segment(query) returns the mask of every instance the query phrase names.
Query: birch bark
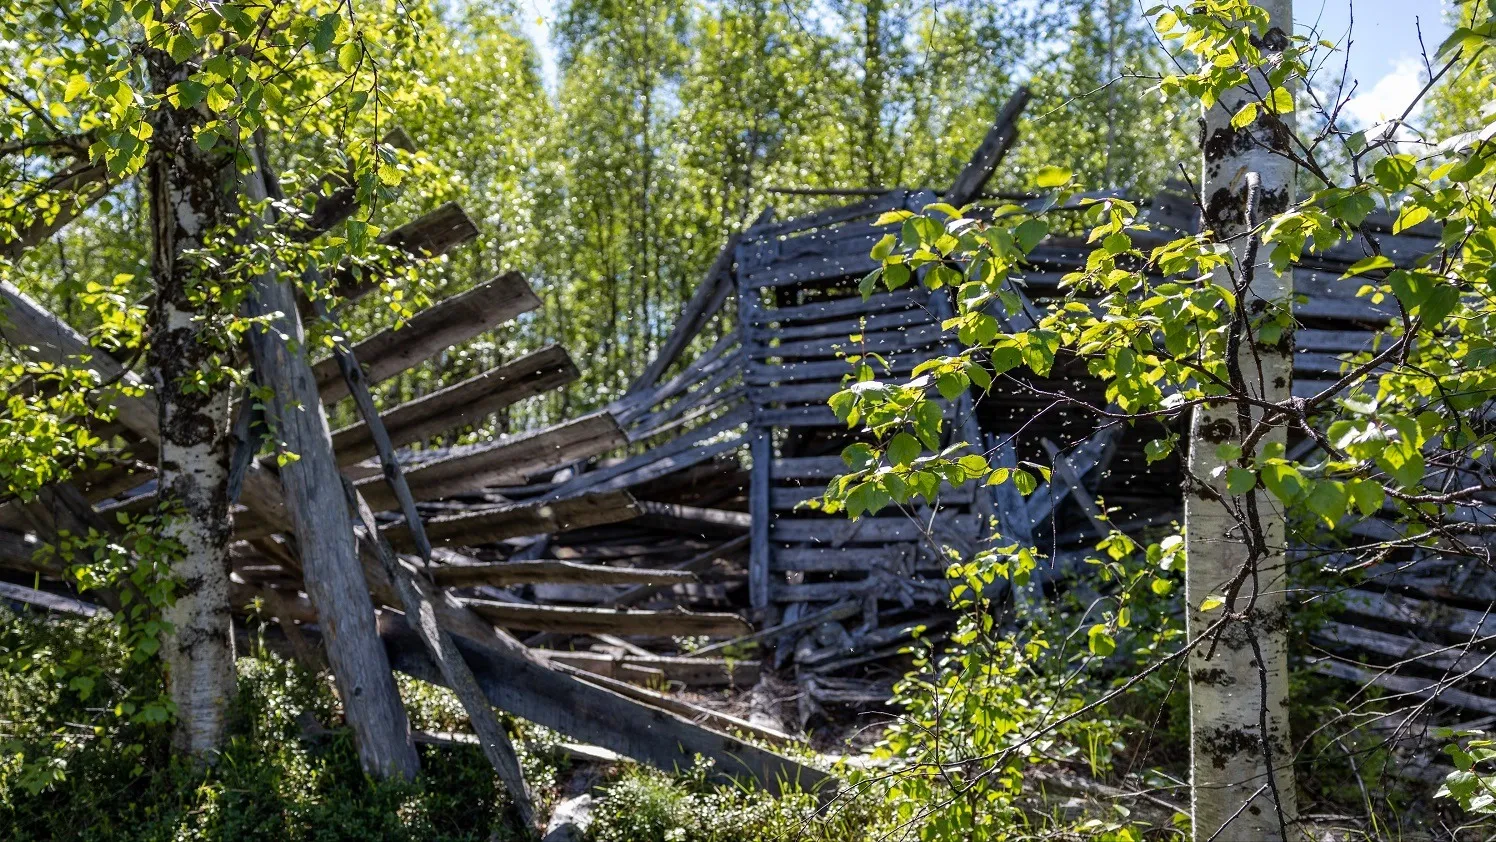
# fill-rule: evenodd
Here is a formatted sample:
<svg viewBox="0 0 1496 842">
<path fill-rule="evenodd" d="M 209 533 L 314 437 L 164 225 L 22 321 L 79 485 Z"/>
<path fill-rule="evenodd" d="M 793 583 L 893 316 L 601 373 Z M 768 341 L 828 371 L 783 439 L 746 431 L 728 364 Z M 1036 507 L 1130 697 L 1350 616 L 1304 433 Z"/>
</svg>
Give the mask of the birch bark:
<svg viewBox="0 0 1496 842">
<path fill-rule="evenodd" d="M 193 130 L 208 119 L 201 109 L 178 109 L 163 101 L 152 117 L 151 151 L 147 171 L 152 230 L 152 274 L 156 293 L 149 317 L 148 381 L 156 393 L 160 430 L 158 498 L 168 514 L 160 535 L 181 547 L 172 569 L 178 584 L 174 602 L 163 615 L 173 628 L 164 645 L 168 692 L 177 709 L 173 746 L 185 754 L 208 760 L 223 740 L 226 708 L 235 691 L 234 648 L 230 614 L 228 546 L 232 529 L 227 482 L 232 451 L 230 431 L 230 381 L 210 375 L 225 356 L 213 339 L 209 315 L 192 298 L 205 279 L 205 267 L 191 253 L 205 248 L 209 234 L 229 217 L 234 169 L 233 156 L 217 149 L 205 151 L 195 142 Z M 156 49 L 149 52 L 147 62 L 153 91 L 158 95 L 189 76 L 189 68 Z"/>
<path fill-rule="evenodd" d="M 1288 726 L 1288 685 L 1283 514 L 1273 499 L 1258 490 L 1232 498 L 1226 487 L 1227 462 L 1217 447 L 1240 442 L 1261 414 L 1238 402 L 1225 402 L 1193 413 L 1187 466 L 1193 481 L 1185 493 L 1188 623 L 1192 640 L 1229 611 L 1233 617 L 1216 637 L 1205 640 L 1190 656 L 1193 837 L 1197 840 L 1281 840 L 1294 837 L 1295 793 Z M 1245 234 L 1257 221 L 1288 208 L 1294 197 L 1294 164 L 1284 156 L 1293 122 L 1292 114 L 1264 115 L 1243 130 L 1231 127 L 1231 118 L 1244 103 L 1268 96 L 1264 75 L 1255 72 L 1246 86 L 1227 92 L 1202 117 L 1204 224 L 1232 247 L 1233 266 L 1218 273 L 1217 282 L 1242 291 L 1237 319 L 1253 321 L 1272 303 L 1284 304 L 1293 293 L 1291 271 L 1278 276 L 1254 253 Z M 1240 388 L 1255 398 L 1276 402 L 1290 397 L 1292 336 L 1266 344 L 1247 326 L 1234 353 Z M 1292 29 L 1292 0 L 1258 0 L 1270 16 L 1270 28 L 1261 38 L 1264 55 L 1285 49 Z M 1225 606 L 1202 612 L 1201 603 L 1214 594 L 1229 597 Z M 1285 441 L 1285 429 L 1278 426 L 1255 446 Z"/>
</svg>

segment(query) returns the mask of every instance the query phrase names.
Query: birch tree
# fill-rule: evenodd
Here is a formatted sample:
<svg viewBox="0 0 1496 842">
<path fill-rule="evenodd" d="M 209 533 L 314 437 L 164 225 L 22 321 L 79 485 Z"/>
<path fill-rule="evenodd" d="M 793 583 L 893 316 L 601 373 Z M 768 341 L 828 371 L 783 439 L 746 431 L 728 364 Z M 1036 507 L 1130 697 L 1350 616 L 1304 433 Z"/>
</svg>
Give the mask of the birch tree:
<svg viewBox="0 0 1496 842">
<path fill-rule="evenodd" d="M 229 602 L 229 546 L 232 528 L 227 489 L 233 448 L 229 425 L 232 378 L 226 373 L 233 356 L 215 330 L 222 317 L 205 253 L 212 248 L 212 238 L 227 227 L 235 199 L 235 155 L 227 146 L 204 147 L 196 137 L 212 119 L 205 108 L 170 105 L 172 89 L 188 79 L 192 69 L 160 47 L 148 51 L 146 61 L 153 94 L 164 101 L 149 120 L 152 131 L 147 176 L 150 199 L 154 298 L 149 323 L 148 381 L 155 391 L 160 415 L 158 501 L 165 514 L 161 536 L 179 547 L 172 574 L 180 583 L 164 617 L 174 628 L 165 645 L 168 687 L 177 712 L 175 746 L 190 755 L 204 756 L 222 744 L 228 702 L 235 688 L 234 651 Z"/>
<path fill-rule="evenodd" d="M 1288 724 L 1287 585 L 1283 510 L 1254 486 L 1243 489 L 1231 481 L 1271 445 L 1287 446 L 1286 424 L 1263 425 L 1263 406 L 1291 400 L 1292 330 L 1259 329 L 1258 315 L 1291 308 L 1292 270 L 1273 268 L 1258 251 L 1261 220 L 1286 212 L 1294 200 L 1295 163 L 1287 154 L 1294 125 L 1292 92 L 1267 74 L 1279 65 L 1293 28 L 1291 0 L 1266 0 L 1260 5 L 1267 19 L 1247 45 L 1262 50 L 1243 83 L 1204 105 L 1201 130 L 1203 226 L 1230 247 L 1230 260 L 1213 269 L 1214 284 L 1233 292 L 1234 306 L 1223 360 L 1234 398 L 1197 405 L 1190 421 L 1184 502 L 1187 631 L 1199 637 L 1224 610 L 1231 619 L 1207 645 L 1194 648 L 1189 663 L 1192 809 L 1195 839 L 1286 839 L 1296 813 Z M 1256 113 L 1265 102 L 1271 109 L 1249 123 L 1236 115 Z M 1248 431 L 1264 431 L 1249 442 Z"/>
</svg>

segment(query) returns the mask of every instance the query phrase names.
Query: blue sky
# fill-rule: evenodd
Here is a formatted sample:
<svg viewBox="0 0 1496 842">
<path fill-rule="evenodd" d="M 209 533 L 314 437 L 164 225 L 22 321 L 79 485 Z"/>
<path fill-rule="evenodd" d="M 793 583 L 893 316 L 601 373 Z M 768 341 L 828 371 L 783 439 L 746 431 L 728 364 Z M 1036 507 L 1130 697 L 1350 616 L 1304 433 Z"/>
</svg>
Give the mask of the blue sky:
<svg viewBox="0 0 1496 842">
<path fill-rule="evenodd" d="M 1356 96 L 1347 110 L 1364 124 L 1375 123 L 1381 116 L 1398 114 L 1426 80 L 1416 32 L 1421 25 L 1425 44 L 1431 53 L 1449 32 L 1444 16 L 1446 4 L 1437 0 L 1296 0 L 1296 26 L 1302 34 L 1316 29 L 1320 36 L 1340 45 L 1351 34 L 1349 76 L 1357 81 Z M 558 0 L 517 0 L 526 33 L 538 47 L 547 86 L 554 92 L 557 75 L 555 51 L 550 42 L 550 31 Z M 1333 74 L 1326 73 L 1320 85 L 1331 85 L 1343 59 L 1337 55 Z"/>
</svg>

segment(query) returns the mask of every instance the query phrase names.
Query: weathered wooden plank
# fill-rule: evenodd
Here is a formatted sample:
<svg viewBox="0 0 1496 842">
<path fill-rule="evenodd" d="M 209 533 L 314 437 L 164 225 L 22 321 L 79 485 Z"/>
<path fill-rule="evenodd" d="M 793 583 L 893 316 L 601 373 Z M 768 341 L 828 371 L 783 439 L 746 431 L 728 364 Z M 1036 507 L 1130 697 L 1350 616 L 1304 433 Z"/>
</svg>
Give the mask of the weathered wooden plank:
<svg viewBox="0 0 1496 842">
<path fill-rule="evenodd" d="M 641 418 L 637 424 L 629 428 L 627 433 L 630 443 L 636 443 L 672 432 L 711 415 L 719 409 L 739 402 L 748 392 L 741 383 L 725 389 L 721 388 L 726 381 L 740 374 L 739 366 L 734 365 L 723 370 L 699 390 L 700 396 L 693 395 L 689 400 L 683 399 L 666 410 Z"/>
<path fill-rule="evenodd" d="M 540 306 L 540 301 L 522 275 L 510 271 L 485 283 L 443 300 L 414 315 L 402 326 L 381 331 L 353 345 L 351 351 L 363 366 L 368 383 L 376 384 L 439 354 L 454 344 L 464 341 Z M 314 365 L 313 370 L 323 402 L 330 403 L 348 395 L 334 359 L 330 357 Z"/>
<path fill-rule="evenodd" d="M 1387 623 L 1393 623 L 1438 632 L 1460 638 L 1485 637 L 1496 634 L 1496 616 L 1487 612 L 1458 608 L 1431 601 L 1420 600 L 1392 593 L 1379 593 L 1358 589 L 1352 589 L 1336 595 L 1335 599 L 1353 613 Z"/>
<path fill-rule="evenodd" d="M 723 366 L 734 364 L 728 352 L 737 342 L 736 333 L 728 333 L 722 337 L 687 369 L 679 373 L 663 384 L 654 385 L 636 392 L 631 392 L 608 405 L 607 409 L 620 419 L 620 423 L 628 423 L 651 408 L 656 407 L 714 373 Z"/>
<path fill-rule="evenodd" d="M 793 511 L 799 509 L 804 502 L 821 499 L 826 489 L 824 485 L 789 487 L 782 486 L 771 488 L 771 508 L 776 511 Z M 943 484 L 937 499 L 941 505 L 965 505 L 973 502 L 975 494 L 973 485 L 966 484 L 958 488 L 953 488 L 947 484 Z M 844 464 L 841 474 L 849 471 Z"/>
<path fill-rule="evenodd" d="M 244 304 L 245 315 L 261 320 L 249 330 L 247 339 L 257 384 L 273 393 L 264 403 L 266 420 L 282 447 L 300 457 L 282 466 L 280 477 L 289 523 L 296 538 L 307 592 L 326 626 L 337 631 L 326 638 L 326 649 L 364 770 L 376 776 L 412 779 L 419 773 L 419 758 L 411 741 L 409 723 L 374 623 L 374 607 L 360 562 L 359 550 L 332 447 L 330 431 L 306 355 L 306 338 L 295 288 L 280 267 L 271 267 L 251 279 L 251 292 Z M 242 191 L 254 202 L 271 198 L 264 169 L 254 169 L 241 176 Z"/>
<path fill-rule="evenodd" d="M 839 456 L 823 456 L 819 457 L 799 457 L 783 458 L 772 460 L 771 477 L 775 479 L 830 479 L 846 473 L 850 470 L 845 461 Z"/>
<path fill-rule="evenodd" d="M 945 200 L 959 208 L 977 197 L 1016 138 L 1017 134 L 1016 120 L 1030 99 L 1030 90 L 1025 86 L 1018 89 L 999 112 L 993 126 L 986 135 L 971 159 L 958 175 L 944 196 Z"/>
<path fill-rule="evenodd" d="M 403 258 L 395 261 L 398 265 L 407 265 L 419 260 L 441 255 L 477 236 L 479 229 L 456 202 L 448 202 L 420 217 L 387 232 L 379 237 L 380 243 L 405 254 Z M 377 288 L 383 271 L 373 271 L 367 267 L 357 273 L 352 265 L 344 265 L 328 275 L 327 281 L 333 291 L 344 299 L 356 300 Z M 304 298 L 300 305 L 305 315 L 311 312 L 310 305 Z"/>
<path fill-rule="evenodd" d="M 1336 660 L 1327 658 L 1312 662 L 1311 667 L 1315 672 L 1368 686 L 1373 685 L 1389 690 L 1396 694 L 1434 701 L 1443 704 L 1472 710 L 1491 715 L 1496 715 L 1496 700 L 1453 688 L 1444 683 L 1432 681 L 1428 679 L 1367 670 Z"/>
<path fill-rule="evenodd" d="M 700 578 L 689 571 L 632 568 L 585 564 L 561 560 L 526 560 L 466 565 L 438 565 L 428 569 L 435 585 L 443 588 L 488 585 L 499 587 L 540 583 L 605 585 L 668 585 L 696 583 Z"/>
<path fill-rule="evenodd" d="M 695 651 L 695 656 L 701 656 L 730 649 L 817 627 L 823 622 L 833 622 L 848 619 L 862 612 L 861 604 L 854 601 L 839 603 L 796 620 L 761 629 L 735 639 L 711 644 Z"/>
<path fill-rule="evenodd" d="M 843 360 L 828 360 L 771 364 L 751 361 L 746 367 L 745 380 L 750 386 L 754 386 L 834 379 L 853 373 L 855 367 Z M 908 374 L 920 363 L 940 354 L 927 351 L 909 351 L 887 357 L 888 369 L 877 366 L 879 376 Z"/>
<path fill-rule="evenodd" d="M 929 324 L 935 321 L 934 317 L 924 309 L 908 309 L 894 312 L 876 312 L 863 317 L 808 324 L 792 323 L 770 328 L 750 328 L 750 334 L 756 341 L 765 342 L 771 339 L 790 340 L 832 337 L 844 338 L 854 334 Z"/>
<path fill-rule="evenodd" d="M 809 519 L 776 518 L 770 528 L 770 535 L 775 542 L 803 542 L 835 546 L 850 543 L 860 543 L 921 540 L 925 534 L 926 523 L 907 517 L 888 516 L 880 517 L 867 516 L 854 521 L 826 517 Z M 962 534 L 974 534 L 978 524 L 974 515 L 946 515 L 938 524 Z"/>
<path fill-rule="evenodd" d="M 1330 620 L 1311 631 L 1311 638 L 1318 644 L 1334 648 L 1352 648 L 1403 663 L 1416 660 L 1419 667 L 1443 672 L 1452 675 L 1469 673 L 1475 679 L 1496 680 L 1496 657 L 1476 646 L 1452 645 L 1436 645 L 1412 638 Z"/>
<path fill-rule="evenodd" d="M 669 528 L 683 528 L 690 532 L 700 529 L 724 529 L 736 531 L 749 530 L 751 523 L 751 515 L 745 512 L 648 501 L 641 501 L 639 505 L 643 513 L 640 518 L 641 522 L 651 526 L 663 526 Z"/>
<path fill-rule="evenodd" d="M 770 525 L 773 518 L 770 500 L 770 483 L 769 474 L 774 454 L 771 430 L 757 421 L 749 430 L 749 441 L 751 462 L 749 496 L 751 520 L 750 533 L 749 583 L 750 601 L 755 617 L 761 620 L 767 619 L 770 600 L 770 575 L 772 552 L 770 541 Z"/>
<path fill-rule="evenodd" d="M 836 786 L 836 780 L 818 769 L 694 723 L 682 715 L 646 705 L 616 692 L 521 658 L 503 657 L 459 642 L 481 688 L 495 707 L 588 744 L 600 746 L 668 771 L 683 771 L 694 766 L 697 755 L 713 759 L 712 777 L 759 785 L 775 795 L 796 789 L 825 792 L 828 798 Z M 440 683 L 440 674 L 410 633 L 391 624 L 386 646 L 395 667 L 429 682 Z"/>
<path fill-rule="evenodd" d="M 682 562 L 671 566 L 671 569 L 695 574 L 704 572 L 712 567 L 716 560 L 729 558 L 748 546 L 750 536 L 744 534 L 702 553 L 698 554 Z M 622 607 L 637 604 L 664 589 L 661 585 L 641 585 L 629 589 L 619 594 L 610 601 L 613 605 Z"/>
<path fill-rule="evenodd" d="M 406 472 L 407 482 L 419 500 L 432 500 L 486 487 L 519 484 L 528 475 L 545 468 L 592 456 L 621 446 L 627 439 L 607 412 L 599 412 L 531 433 L 499 440 L 478 450 L 453 455 L 422 464 Z M 388 494 L 378 489 L 377 478 L 369 478 L 359 482 L 359 487 L 376 509 L 386 506 L 392 501 Z"/>
<path fill-rule="evenodd" d="M 691 656 L 635 655 L 631 654 L 613 655 L 596 652 L 573 652 L 536 650 L 537 654 L 551 661 L 615 679 L 629 680 L 628 674 L 618 674 L 617 667 L 641 667 L 658 673 L 666 680 L 680 683 L 689 687 L 750 686 L 758 681 L 760 674 L 760 663 L 755 660 L 731 660 L 716 658 Z"/>
<path fill-rule="evenodd" d="M 877 569 L 897 570 L 903 566 L 910 554 L 910 548 L 905 546 L 864 547 L 781 547 L 775 549 L 773 557 L 773 569 L 779 571 L 827 572 L 853 572 Z"/>
<path fill-rule="evenodd" d="M 828 209 L 777 223 L 755 227 L 748 232 L 744 240 L 745 244 L 774 239 L 793 232 L 835 224 L 862 217 L 876 215 L 886 211 L 902 208 L 909 191 L 902 189 L 896 189 L 888 193 L 843 206 Z"/>
<path fill-rule="evenodd" d="M 641 513 L 634 499 L 626 493 L 614 491 L 589 494 L 561 500 L 506 505 L 489 510 L 430 519 L 425 526 L 428 536 L 434 546 L 474 546 L 523 536 L 550 533 L 628 520 Z M 403 524 L 391 524 L 381 530 L 397 549 L 408 550 L 412 548 L 410 535 Z"/>
<path fill-rule="evenodd" d="M 380 416 L 395 447 L 418 442 L 445 431 L 481 422 L 484 418 L 523 399 L 550 391 L 576 379 L 578 370 L 564 349 L 556 345 L 551 345 L 460 382 L 395 407 Z M 374 455 L 375 447 L 367 423 L 361 421 L 332 433 L 339 465 L 349 465 Z"/>
<path fill-rule="evenodd" d="M 778 287 L 849 276 L 861 276 L 881 266 L 881 261 L 875 260 L 863 249 L 833 255 L 810 257 L 781 264 L 773 264 L 760 272 L 747 278 L 746 283 L 752 288 Z"/>
<path fill-rule="evenodd" d="M 632 483 L 637 474 L 642 474 L 644 468 L 656 465 L 672 466 L 671 470 L 701 461 L 701 451 L 707 450 L 709 440 L 727 434 L 746 420 L 748 415 L 747 408 L 739 407 L 679 438 L 616 464 L 581 474 L 556 489 L 555 495 L 569 495 L 588 488 L 620 488 Z"/>
<path fill-rule="evenodd" d="M 624 610 L 533 605 L 474 599 L 459 599 L 460 603 L 486 620 L 506 629 L 574 634 L 593 634 L 600 633 L 647 636 L 700 635 L 733 637 L 751 630 L 751 626 L 736 614 L 675 611 Z"/>
<path fill-rule="evenodd" d="M 761 346 L 754 349 L 752 356 L 757 359 L 773 358 L 792 359 L 837 358 L 838 354 L 875 353 L 885 354 L 891 351 L 908 350 L 927 347 L 952 338 L 936 324 L 923 324 L 918 326 L 860 334 L 861 338 L 855 342 L 847 336 L 836 336 L 783 342 L 777 345 Z"/>
<path fill-rule="evenodd" d="M 876 292 L 867 300 L 854 296 L 755 311 L 747 322 L 753 325 L 776 325 L 807 324 L 856 316 L 894 312 L 904 308 L 924 306 L 928 299 L 928 293 L 923 290 L 908 289 L 891 292 Z"/>
</svg>

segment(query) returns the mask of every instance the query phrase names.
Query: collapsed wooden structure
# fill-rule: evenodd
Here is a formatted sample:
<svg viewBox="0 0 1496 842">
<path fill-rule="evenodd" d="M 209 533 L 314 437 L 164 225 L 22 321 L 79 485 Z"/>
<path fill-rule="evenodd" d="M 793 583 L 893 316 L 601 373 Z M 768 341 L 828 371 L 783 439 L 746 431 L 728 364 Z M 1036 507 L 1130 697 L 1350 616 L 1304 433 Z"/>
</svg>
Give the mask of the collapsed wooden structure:
<svg viewBox="0 0 1496 842">
<path fill-rule="evenodd" d="M 790 740 L 779 728 L 729 715 L 659 690 L 750 685 L 770 666 L 794 670 L 802 724 L 825 706 L 882 704 L 913 632 L 938 638 L 946 621 L 948 553 L 968 554 L 996 529 L 1049 551 L 1018 606 L 1088 593 L 1083 560 L 1094 542 L 1114 527 L 1136 535 L 1180 518 L 1180 467 L 1175 458 L 1149 464 L 1141 451 L 1158 430 L 1112 428 L 1098 435 L 1085 413 L 1051 406 L 1056 391 L 1100 404 L 1100 392 L 1078 365 L 942 403 L 950 439 L 978 445 L 1002 465 L 1024 460 L 1053 465 L 1053 479 L 1025 498 L 1008 487 L 945 489 L 938 506 L 890 510 L 854 522 L 805 508 L 844 467 L 839 452 L 855 438 L 825 405 L 850 370 L 846 356 L 876 353 L 895 377 L 956 346 L 940 323 L 951 311 L 947 296 L 918 286 L 861 297 L 857 284 L 876 264 L 868 250 L 885 232 L 874 221 L 884 211 L 975 201 L 1013 143 L 1027 94 L 1017 94 L 954 183 L 942 191 L 901 189 L 785 221 L 769 211 L 724 246 L 656 356 L 623 397 L 595 413 L 480 444 L 446 448 L 416 446 L 575 379 L 578 369 L 562 347 L 547 347 L 379 413 L 434 548 L 428 579 L 478 685 L 494 706 L 567 735 L 666 768 L 685 766 L 698 754 L 713 759 L 719 773 L 750 777 L 769 787 L 819 785 L 826 774 L 759 745 Z M 1485 715 L 1496 715 L 1489 606 L 1496 588 L 1485 571 L 1433 558 L 1390 561 L 1338 596 L 1339 615 L 1315 636 L 1316 669 Z M 94 611 L 69 596 L 60 570 L 38 566 L 30 551 L 51 533 L 150 502 L 150 474 L 133 461 L 49 490 L 40 504 L 0 506 L 0 566 L 28 577 L 0 585 L 0 597 L 53 610 Z M 295 539 L 276 500 L 273 464 L 251 473 L 236 524 L 235 604 L 276 618 L 294 649 L 318 621 L 302 583 Z M 1336 280 L 1363 252 L 1347 245 L 1310 259 L 1298 274 L 1296 393 L 1313 394 L 1338 375 L 1342 355 L 1363 350 L 1392 314 Z M 368 383 L 388 379 L 540 305 L 524 278 L 511 272 L 430 307 L 399 330 L 381 331 L 351 346 Z M 420 548 L 376 459 L 379 435 L 364 421 L 333 433 L 337 462 L 380 518 L 379 529 L 401 553 Z M 119 368 L 68 326 L 7 285 L 4 337 L 45 360 L 91 356 L 107 376 Z M 446 206 L 385 236 L 415 260 L 445 253 L 478 233 L 458 207 Z M 1060 277 L 1084 265 L 1084 241 L 1056 235 L 1040 245 L 1023 280 L 1030 302 L 1054 295 Z M 443 678 L 410 629 L 385 617 L 381 626 L 394 665 L 421 678 Z M 1159 242 L 1196 224 L 1191 198 L 1167 192 L 1146 203 Z M 151 407 L 121 405 L 120 423 L 108 431 L 149 461 Z M 1383 253 L 1404 260 L 1435 247 L 1426 232 L 1392 233 L 1388 220 L 1368 223 Z M 331 358 L 312 368 L 325 404 L 348 398 L 348 384 Z M 995 313 L 1013 330 L 1024 328 L 1037 310 Z M 399 608 L 388 587 L 375 581 L 376 603 Z M 1374 519 L 1356 529 L 1368 539 L 1391 526 Z M 496 629 L 525 634 L 526 647 L 493 637 Z M 331 202 L 315 224 L 330 228 L 340 217 Z M 1306 563 L 1334 563 L 1335 553 L 1305 553 Z M 345 281 L 346 298 L 371 289 Z M 743 657 L 754 646 L 773 664 Z M 1109 520 L 1097 500 L 1123 513 Z"/>
</svg>

